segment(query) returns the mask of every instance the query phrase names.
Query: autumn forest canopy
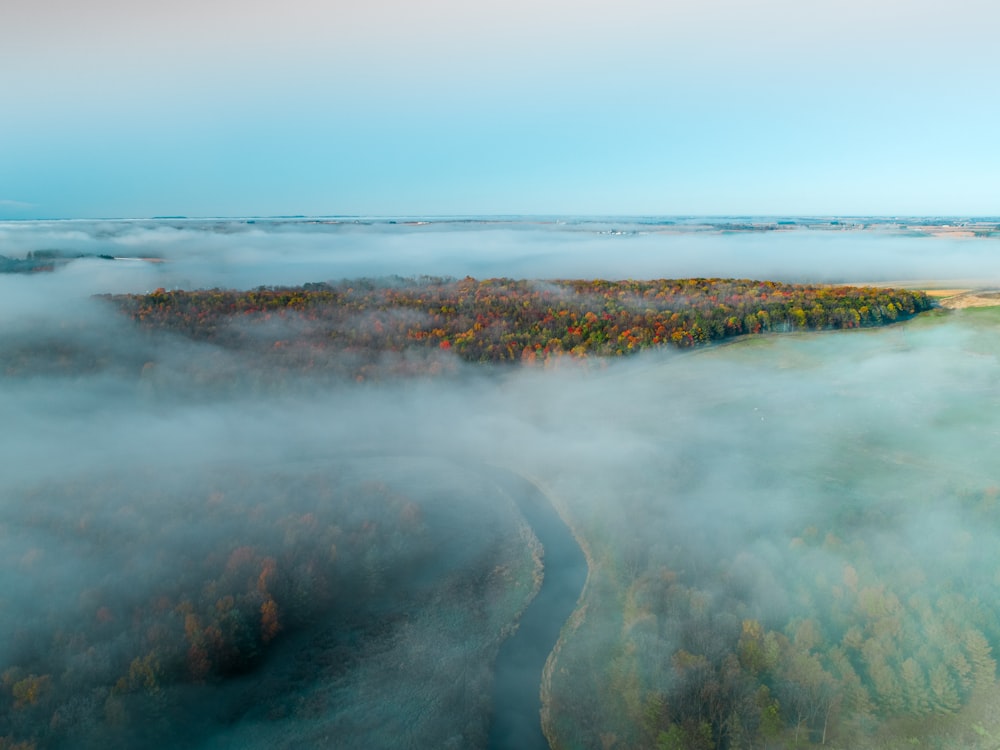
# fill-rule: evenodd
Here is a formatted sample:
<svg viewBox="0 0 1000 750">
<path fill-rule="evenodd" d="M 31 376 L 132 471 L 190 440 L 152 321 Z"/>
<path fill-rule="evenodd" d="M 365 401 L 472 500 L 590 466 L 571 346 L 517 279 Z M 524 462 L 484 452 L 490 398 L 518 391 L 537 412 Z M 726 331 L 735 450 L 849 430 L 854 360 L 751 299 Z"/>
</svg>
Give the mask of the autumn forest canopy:
<svg viewBox="0 0 1000 750">
<path fill-rule="evenodd" d="M 293 288 L 261 288 L 249 291 L 220 290 L 187 291 L 159 289 L 149 294 L 113 296 L 109 299 L 144 328 L 172 331 L 230 349 L 251 351 L 278 363 L 307 370 L 318 368 L 335 353 L 356 355 L 359 374 L 372 369 L 375 356 L 384 352 L 449 350 L 465 361 L 537 363 L 564 356 L 574 357 L 627 355 L 657 346 L 692 347 L 746 334 L 869 327 L 900 321 L 931 307 L 931 300 L 920 291 L 866 287 L 806 285 L 731 279 L 664 279 L 652 281 L 591 281 L 455 280 L 425 277 L 417 279 L 381 279 L 309 284 Z"/>
</svg>

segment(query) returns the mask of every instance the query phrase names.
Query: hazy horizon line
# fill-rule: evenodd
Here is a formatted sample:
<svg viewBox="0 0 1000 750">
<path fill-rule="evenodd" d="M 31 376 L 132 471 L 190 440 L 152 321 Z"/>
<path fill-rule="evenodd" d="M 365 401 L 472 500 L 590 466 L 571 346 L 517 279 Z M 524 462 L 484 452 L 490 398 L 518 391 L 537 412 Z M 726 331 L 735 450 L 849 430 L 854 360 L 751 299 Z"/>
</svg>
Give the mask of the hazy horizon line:
<svg viewBox="0 0 1000 750">
<path fill-rule="evenodd" d="M 973 223 L 1000 222 L 1000 215 L 954 214 L 880 214 L 794 213 L 784 214 L 762 213 L 688 213 L 666 214 L 532 213 L 472 213 L 468 214 L 297 214 L 189 215 L 116 216 L 0 218 L 0 224 L 20 224 L 37 222 L 146 221 L 370 221 L 384 222 L 405 221 L 446 222 L 475 221 L 504 223 L 528 220 L 554 222 L 565 220 L 580 221 L 635 220 L 657 221 L 680 220 L 686 221 L 753 220 L 769 221 L 840 220 L 865 220 L 888 221 L 920 220 L 961 221 Z"/>
</svg>

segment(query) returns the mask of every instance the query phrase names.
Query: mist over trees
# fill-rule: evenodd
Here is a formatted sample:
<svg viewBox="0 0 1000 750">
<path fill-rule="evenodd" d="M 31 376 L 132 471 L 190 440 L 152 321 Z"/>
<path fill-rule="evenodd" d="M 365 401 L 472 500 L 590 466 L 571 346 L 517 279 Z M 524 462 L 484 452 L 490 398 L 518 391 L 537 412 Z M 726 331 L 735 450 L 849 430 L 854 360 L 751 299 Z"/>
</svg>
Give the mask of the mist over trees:
<svg viewBox="0 0 1000 750">
<path fill-rule="evenodd" d="M 58 246 L 69 260 L 51 269 L 0 276 L 0 410 L 6 471 L 0 481 L 0 748 L 159 747 L 485 747 L 493 709 L 492 676 L 499 649 L 535 596 L 546 557 L 498 469 L 523 478 L 547 496 L 588 557 L 587 582 L 540 679 L 545 735 L 557 748 L 989 748 L 1000 736 L 996 706 L 998 484 L 995 467 L 1000 317 L 993 308 L 950 312 L 933 308 L 924 294 L 878 287 L 792 286 L 790 277 L 721 280 L 711 267 L 737 244 L 742 252 L 782 230 L 713 236 L 724 250 L 684 277 L 693 256 L 663 244 L 656 281 L 595 281 L 566 255 L 561 273 L 513 274 L 535 252 L 541 269 L 572 247 L 663 238 L 552 230 L 546 245 L 532 229 L 456 229 L 421 235 L 420 228 L 255 229 L 239 224 L 197 228 L 163 224 L 0 227 L 7 258 Z M 484 247 L 468 267 L 434 266 L 429 237 L 447 248 Z M 424 252 L 425 272 L 456 276 L 407 279 L 409 261 Z M 508 269 L 490 248 L 526 242 Z M 381 250 L 367 267 L 358 259 L 375 246 Z M 899 236 L 882 236 L 895 260 Z M 476 264 L 502 272 L 471 278 Z M 379 274 L 395 263 L 404 278 Z M 961 245 L 960 259 L 983 254 Z"/>
<path fill-rule="evenodd" d="M 108 298 L 145 327 L 170 330 L 237 350 L 273 343 L 285 361 L 295 358 L 292 351 L 305 349 L 311 357 L 333 348 L 336 352 L 400 352 L 417 344 L 454 352 L 463 360 L 475 362 L 534 361 L 568 354 L 576 356 L 629 354 L 660 345 L 690 347 L 744 334 L 867 327 L 894 322 L 931 308 L 931 301 L 924 293 L 901 289 L 808 286 L 734 279 L 702 279 L 610 282 L 605 280 L 536 282 L 501 279 L 479 281 L 467 276 L 464 280 L 420 279 L 359 280 L 243 292 L 222 290 L 188 292 L 159 289 L 150 294 Z"/>
</svg>

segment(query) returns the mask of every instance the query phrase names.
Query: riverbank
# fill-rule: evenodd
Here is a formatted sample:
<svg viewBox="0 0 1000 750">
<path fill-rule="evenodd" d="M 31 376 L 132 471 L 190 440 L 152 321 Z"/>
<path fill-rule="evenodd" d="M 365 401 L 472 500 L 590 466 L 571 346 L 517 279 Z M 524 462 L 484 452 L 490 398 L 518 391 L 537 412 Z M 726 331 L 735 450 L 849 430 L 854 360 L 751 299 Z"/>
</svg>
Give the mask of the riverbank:
<svg viewBox="0 0 1000 750">
<path fill-rule="evenodd" d="M 541 723 L 542 731 L 550 747 L 559 747 L 552 709 L 553 700 L 552 691 L 552 681 L 557 669 L 560 654 L 566 642 L 581 626 L 585 620 L 587 612 L 587 598 L 590 591 L 595 564 L 595 558 L 590 545 L 574 523 L 565 502 L 545 481 L 537 477 L 526 477 L 549 502 L 556 513 L 569 530 L 573 538 L 583 554 L 587 567 L 586 577 L 575 608 L 560 630 L 559 636 L 545 663 L 540 687 L 541 707 Z"/>
<path fill-rule="evenodd" d="M 490 727 L 488 747 L 492 750 L 548 750 L 552 741 L 543 728 L 544 705 L 543 690 L 545 671 L 564 626 L 578 608 L 581 590 L 585 587 L 589 568 L 576 539 L 550 499 L 534 482 L 512 471 L 497 470 L 493 479 L 516 503 L 525 521 L 541 544 L 544 567 L 537 593 L 519 617 L 516 631 L 503 642 L 497 655 L 494 676 L 493 716 Z"/>
</svg>

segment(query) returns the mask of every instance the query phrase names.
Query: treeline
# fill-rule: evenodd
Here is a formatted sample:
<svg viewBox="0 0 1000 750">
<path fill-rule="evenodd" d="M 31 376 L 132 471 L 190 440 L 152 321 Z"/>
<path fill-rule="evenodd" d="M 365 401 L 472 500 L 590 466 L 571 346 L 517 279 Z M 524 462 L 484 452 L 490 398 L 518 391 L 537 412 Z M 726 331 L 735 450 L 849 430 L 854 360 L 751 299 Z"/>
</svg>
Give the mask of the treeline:
<svg viewBox="0 0 1000 750">
<path fill-rule="evenodd" d="M 0 255 L 0 274 L 7 273 L 33 273 L 50 272 L 69 263 L 71 260 L 87 258 L 98 258 L 104 260 L 114 260 L 113 256 L 102 254 L 69 253 L 57 250 L 38 250 L 27 253 L 25 258 L 16 258 Z"/>
<path fill-rule="evenodd" d="M 110 300 L 145 328 L 169 330 L 230 348 L 282 354 L 279 359 L 315 368 L 330 351 L 367 355 L 372 353 L 446 350 L 469 362 L 537 362 L 568 355 L 576 357 L 626 355 L 657 346 L 692 347 L 740 335 L 782 331 L 842 329 L 884 325 L 929 309 L 933 302 L 922 292 L 868 287 L 797 285 L 766 281 L 722 279 L 685 279 L 642 281 L 589 281 L 457 280 L 428 278 L 371 280 L 239 291 L 217 289 L 197 291 L 157 290 L 149 294 L 109 296 Z"/>
</svg>

